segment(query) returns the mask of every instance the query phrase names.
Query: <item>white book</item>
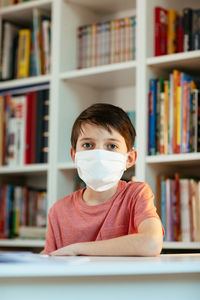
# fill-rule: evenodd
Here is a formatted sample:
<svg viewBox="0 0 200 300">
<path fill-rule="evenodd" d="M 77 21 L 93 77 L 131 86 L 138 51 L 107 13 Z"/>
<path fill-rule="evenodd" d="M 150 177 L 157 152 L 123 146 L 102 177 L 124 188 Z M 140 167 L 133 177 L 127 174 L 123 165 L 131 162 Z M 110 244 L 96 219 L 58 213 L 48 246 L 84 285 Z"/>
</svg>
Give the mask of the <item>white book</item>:
<svg viewBox="0 0 200 300">
<path fill-rule="evenodd" d="M 7 124 L 7 165 L 10 166 L 17 166 L 17 133 L 16 118 L 13 117 L 9 117 Z"/>
<path fill-rule="evenodd" d="M 36 71 L 36 75 L 38 75 L 38 76 L 42 74 L 41 57 L 41 48 L 40 41 L 41 37 L 40 18 L 41 18 L 40 13 L 38 8 L 33 8 L 33 39 L 34 45 L 35 57 Z"/>
<path fill-rule="evenodd" d="M 190 188 L 189 179 L 180 179 L 180 207 L 181 225 L 181 237 L 183 242 L 190 242 L 191 240 L 191 228 L 190 211 L 189 200 L 190 192 Z"/>
<path fill-rule="evenodd" d="M 2 79 L 5 80 L 11 79 L 13 77 L 14 63 L 14 43 L 16 38 L 17 38 L 19 30 L 19 27 L 12 24 L 8 22 L 5 22 L 3 29 L 4 30 L 3 35 L 3 46 L 2 65 Z"/>
<path fill-rule="evenodd" d="M 14 97 L 14 99 L 16 107 L 16 141 L 17 145 L 16 156 L 16 162 L 18 166 L 20 166 L 24 165 L 25 155 L 25 145 L 26 119 L 26 97 L 27 96 L 24 95 L 20 96 Z"/>
<path fill-rule="evenodd" d="M 50 49 L 50 33 L 51 25 L 50 20 L 43 20 L 42 23 L 42 31 L 43 43 L 44 61 L 44 74 L 49 74 L 50 72 L 50 60 L 51 56 Z"/>
</svg>

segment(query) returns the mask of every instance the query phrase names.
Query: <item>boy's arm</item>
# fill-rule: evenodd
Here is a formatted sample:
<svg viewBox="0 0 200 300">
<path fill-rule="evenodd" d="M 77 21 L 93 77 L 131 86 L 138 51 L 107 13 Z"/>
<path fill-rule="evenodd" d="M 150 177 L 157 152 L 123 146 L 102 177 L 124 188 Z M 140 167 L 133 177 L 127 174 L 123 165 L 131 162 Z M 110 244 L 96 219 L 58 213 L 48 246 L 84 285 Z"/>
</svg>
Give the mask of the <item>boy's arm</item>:
<svg viewBox="0 0 200 300">
<path fill-rule="evenodd" d="M 133 234 L 127 235 L 112 239 L 92 242 L 87 242 L 72 244 L 68 246 L 59 249 L 51 253 L 51 255 L 77 255 L 100 256 L 152 256 L 159 255 L 161 251 L 162 247 L 163 239 L 163 234 L 160 220 L 154 217 L 146 219 L 139 224 L 138 230 L 138 234 Z"/>
</svg>

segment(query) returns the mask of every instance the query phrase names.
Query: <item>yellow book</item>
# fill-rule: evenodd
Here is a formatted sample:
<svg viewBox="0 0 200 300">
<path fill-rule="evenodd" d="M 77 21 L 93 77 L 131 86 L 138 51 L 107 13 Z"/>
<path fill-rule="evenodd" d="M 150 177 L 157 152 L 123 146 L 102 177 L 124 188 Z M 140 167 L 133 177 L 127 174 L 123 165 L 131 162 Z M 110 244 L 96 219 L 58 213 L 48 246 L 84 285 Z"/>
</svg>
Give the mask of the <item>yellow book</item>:
<svg viewBox="0 0 200 300">
<path fill-rule="evenodd" d="M 167 53 L 169 54 L 176 53 L 177 51 L 177 11 L 173 10 L 174 9 L 169 9 L 168 12 L 168 26 L 167 43 Z"/>
<path fill-rule="evenodd" d="M 169 107 L 168 109 L 169 103 L 169 81 L 166 80 L 164 83 L 165 102 L 164 107 L 165 112 L 164 117 L 164 154 L 167 154 L 168 152 L 168 115 Z"/>
<path fill-rule="evenodd" d="M 21 29 L 19 32 L 19 36 L 18 61 L 17 74 L 17 78 L 24 78 L 29 76 L 30 62 L 30 57 L 31 39 L 31 30 L 29 29 Z"/>
</svg>

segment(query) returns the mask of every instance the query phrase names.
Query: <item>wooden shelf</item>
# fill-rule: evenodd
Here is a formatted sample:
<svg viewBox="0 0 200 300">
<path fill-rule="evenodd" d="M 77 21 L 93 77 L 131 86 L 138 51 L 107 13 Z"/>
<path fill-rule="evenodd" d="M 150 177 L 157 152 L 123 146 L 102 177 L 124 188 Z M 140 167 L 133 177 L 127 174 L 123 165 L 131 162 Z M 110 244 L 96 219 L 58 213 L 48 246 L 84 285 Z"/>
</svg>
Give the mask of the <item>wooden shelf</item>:
<svg viewBox="0 0 200 300">
<path fill-rule="evenodd" d="M 192 51 L 186 52 L 173 54 L 160 56 L 156 57 L 147 58 L 146 62 L 148 67 L 155 68 L 162 68 L 162 70 L 170 71 L 173 69 L 177 68 L 181 70 L 190 71 L 194 73 L 199 73 L 200 57 L 200 50 L 194 50 L 196 51 Z"/>
<path fill-rule="evenodd" d="M 0 82 L 0 90 L 15 88 L 21 87 L 25 87 L 31 85 L 42 84 L 49 83 L 51 79 L 51 76 L 49 75 L 42 75 L 40 76 L 30 77 L 22 79 L 15 79 L 7 81 Z"/>
<path fill-rule="evenodd" d="M 187 153 L 183 154 L 179 154 L 165 155 L 161 155 L 147 156 L 146 159 L 146 163 L 151 164 L 162 164 L 160 163 L 167 164 L 180 164 L 184 165 L 188 164 L 192 165 L 193 164 L 200 164 L 200 153 Z"/>
<path fill-rule="evenodd" d="M 163 249 L 200 249 L 200 242 L 164 242 L 163 245 Z"/>
<path fill-rule="evenodd" d="M 16 174 L 29 173 L 46 172 L 47 172 L 49 167 L 48 164 L 33 164 L 31 165 L 27 165 L 16 167 L 18 166 L 14 167 L 6 166 L 0 167 L 0 175 L 3 174 Z"/>
<path fill-rule="evenodd" d="M 136 61 L 129 61 L 131 62 L 126 62 L 113 64 L 84 69 L 65 72 L 60 75 L 60 79 L 68 81 L 71 81 L 79 83 L 84 84 L 97 88 L 112 88 L 120 86 L 135 85 L 135 79 Z"/>
<path fill-rule="evenodd" d="M 22 239 L 4 239 L 6 240 L 0 239 L 0 248 L 3 247 L 41 247 L 41 248 L 45 246 L 45 240 L 37 240 L 31 239 L 30 240 Z"/>
<path fill-rule="evenodd" d="M 6 16 L 17 12 L 18 14 L 23 11 L 33 9 L 35 7 L 40 7 L 38 8 L 46 7 L 46 6 L 51 4 L 52 2 L 52 0 L 33 0 L 35 1 L 26 2 L 13 5 L 12 5 L 5 7 L 1 7 L 0 10 L 0 16 Z"/>
<path fill-rule="evenodd" d="M 99 1 L 89 0 L 70 0 L 69 3 L 72 3 L 79 4 L 94 11 L 94 12 L 105 13 L 112 12 L 116 12 L 124 10 L 129 10 L 136 7 L 136 0 L 131 0 L 133 1 L 127 0 L 122 0 L 124 1 L 118 0 L 103 0 Z"/>
</svg>

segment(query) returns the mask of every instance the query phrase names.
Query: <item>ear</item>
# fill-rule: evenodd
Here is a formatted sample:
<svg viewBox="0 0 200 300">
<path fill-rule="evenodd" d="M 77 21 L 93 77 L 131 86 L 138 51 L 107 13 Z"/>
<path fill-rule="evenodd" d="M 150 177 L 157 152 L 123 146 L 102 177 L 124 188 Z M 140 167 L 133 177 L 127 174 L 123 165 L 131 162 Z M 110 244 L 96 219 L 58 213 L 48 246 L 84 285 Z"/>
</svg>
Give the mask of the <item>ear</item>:
<svg viewBox="0 0 200 300">
<path fill-rule="evenodd" d="M 127 169 L 131 167 L 135 164 L 137 157 L 137 151 L 134 149 L 132 149 L 128 154 L 127 158 L 126 167 Z"/>
<path fill-rule="evenodd" d="M 76 152 L 74 148 L 71 147 L 70 151 L 71 157 L 73 162 L 75 163 L 75 156 Z"/>
</svg>

